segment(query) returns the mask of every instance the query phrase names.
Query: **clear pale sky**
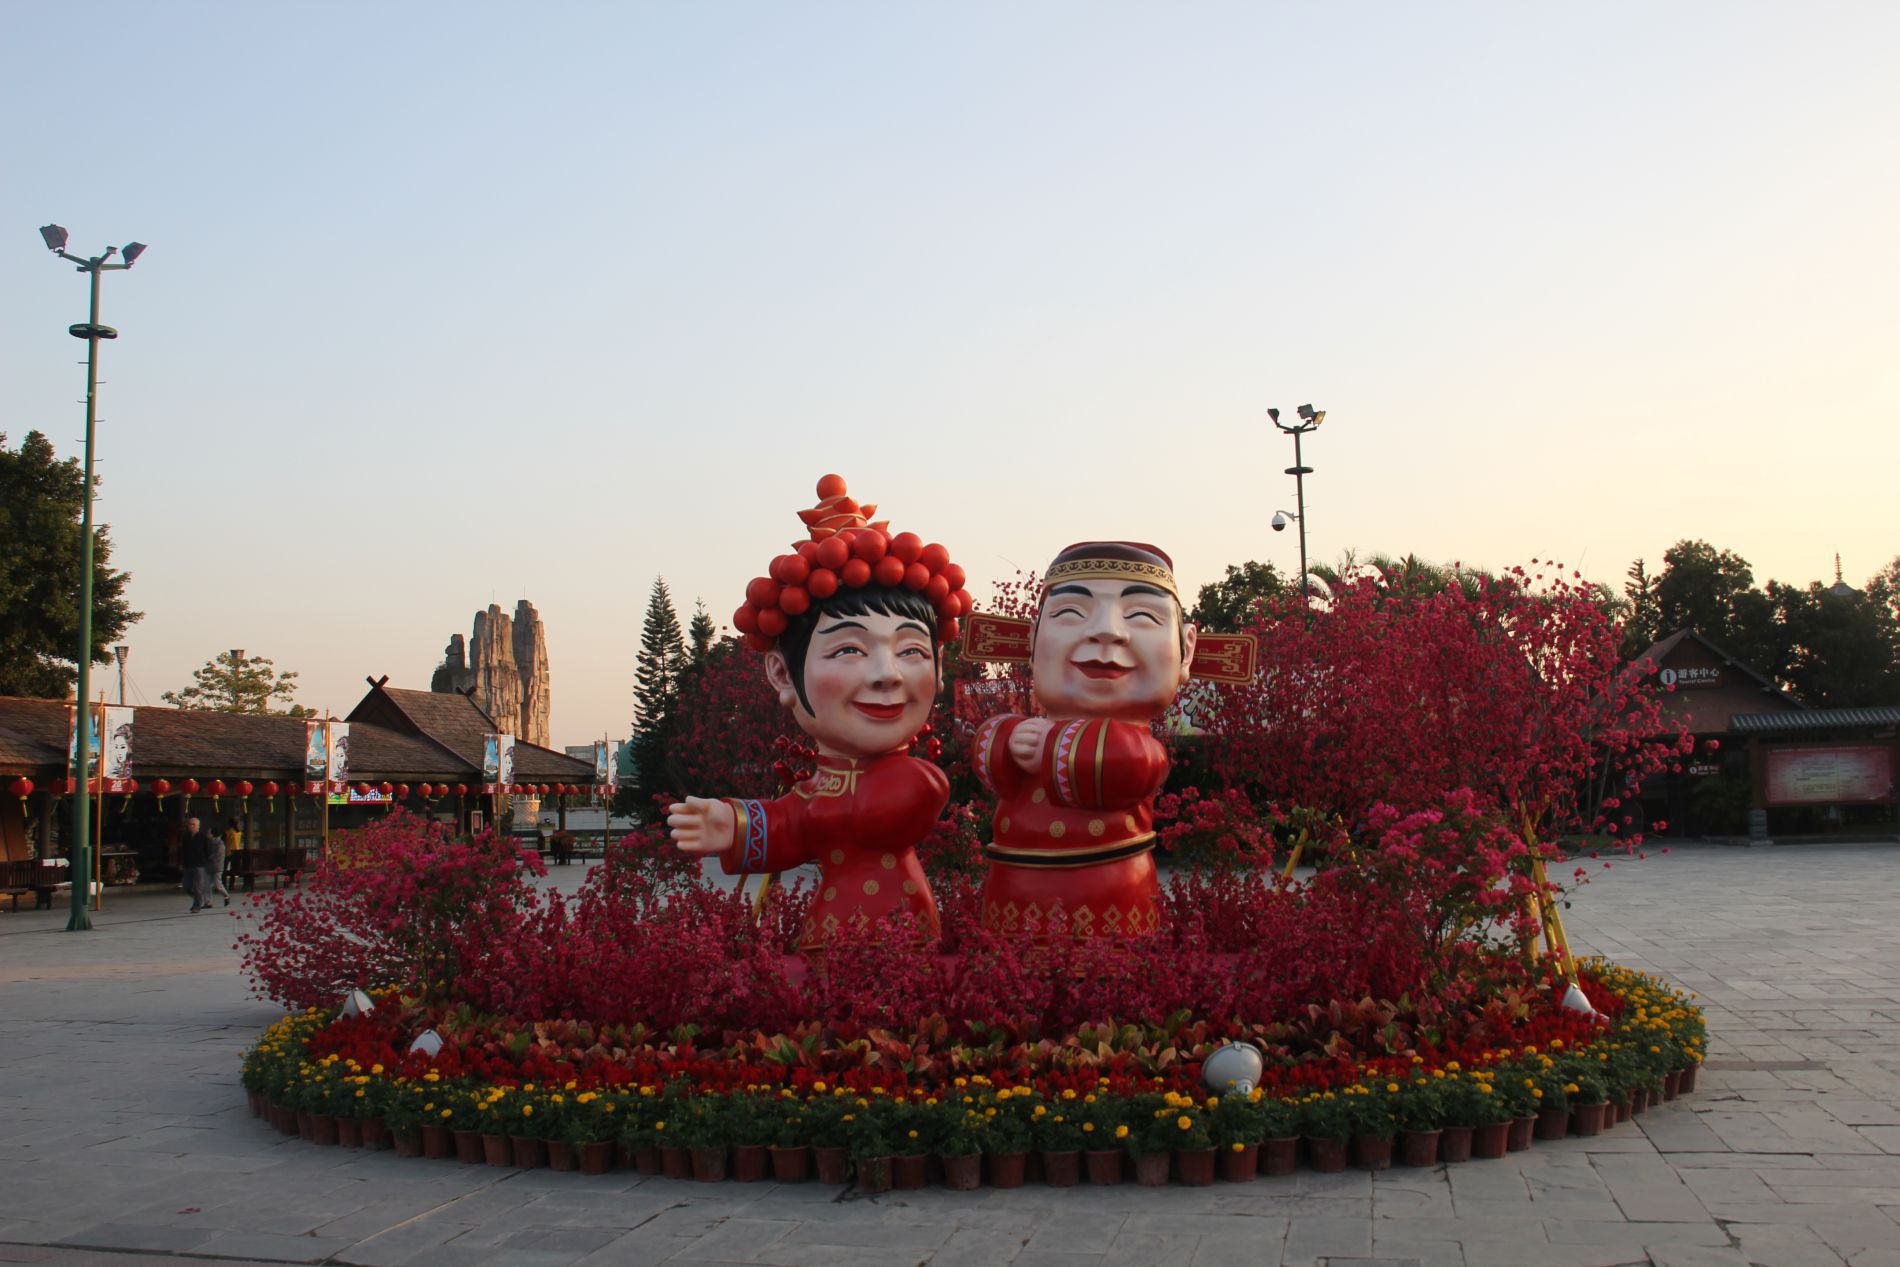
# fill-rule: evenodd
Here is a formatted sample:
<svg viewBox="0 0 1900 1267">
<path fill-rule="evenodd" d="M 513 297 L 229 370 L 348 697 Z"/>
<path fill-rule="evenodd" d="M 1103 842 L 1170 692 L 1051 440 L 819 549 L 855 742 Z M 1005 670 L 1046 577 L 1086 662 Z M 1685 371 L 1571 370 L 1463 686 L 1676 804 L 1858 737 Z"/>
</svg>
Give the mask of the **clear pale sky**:
<svg viewBox="0 0 1900 1267">
<path fill-rule="evenodd" d="M 1310 553 L 1329 562 L 1347 547 L 1494 566 L 1554 555 L 1605 582 L 1690 535 L 1742 553 L 1761 581 L 1830 579 L 1835 550 L 1856 585 L 1900 552 L 1900 7 L 1892 4 L 1031 4 L 13 4 L 1 44 L 0 431 L 46 430 L 64 455 L 80 452 L 85 280 L 43 250 L 36 227 L 58 221 L 86 252 L 138 238 L 150 252 L 106 284 L 99 503 L 132 581 L 132 698 L 153 702 L 222 648 L 241 647 L 301 673 L 301 702 L 344 711 L 372 673 L 418 688 L 478 607 L 531 597 L 548 625 L 556 745 L 627 732 L 639 624 L 654 576 L 725 621 L 828 470 L 967 566 L 976 592 L 1080 538 L 1128 536 L 1168 548 L 1188 589 L 1251 557 L 1297 571 L 1297 534 L 1266 527 L 1294 498 L 1291 447 L 1264 415 L 1311 401 L 1330 414 L 1307 444 Z"/>
</svg>

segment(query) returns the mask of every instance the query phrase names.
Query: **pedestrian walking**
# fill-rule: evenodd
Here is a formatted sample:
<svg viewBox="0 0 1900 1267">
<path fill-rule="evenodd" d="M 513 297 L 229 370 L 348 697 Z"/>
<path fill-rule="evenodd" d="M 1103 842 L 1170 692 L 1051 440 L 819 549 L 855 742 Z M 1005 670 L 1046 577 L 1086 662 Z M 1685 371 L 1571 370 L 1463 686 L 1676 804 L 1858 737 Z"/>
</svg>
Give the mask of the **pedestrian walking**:
<svg viewBox="0 0 1900 1267">
<path fill-rule="evenodd" d="M 221 836 L 210 836 L 211 843 L 204 900 L 208 906 L 213 892 L 222 897 L 224 906 L 230 906 L 230 894 L 223 880 L 227 851 L 241 848 L 242 834 L 239 819 L 231 817 Z"/>
<path fill-rule="evenodd" d="M 185 890 L 192 896 L 191 914 L 209 905 L 209 890 L 208 873 L 214 841 L 213 837 L 202 829 L 200 821 L 196 816 L 187 818 L 184 835 L 180 844 L 180 862 L 183 870 Z"/>
</svg>

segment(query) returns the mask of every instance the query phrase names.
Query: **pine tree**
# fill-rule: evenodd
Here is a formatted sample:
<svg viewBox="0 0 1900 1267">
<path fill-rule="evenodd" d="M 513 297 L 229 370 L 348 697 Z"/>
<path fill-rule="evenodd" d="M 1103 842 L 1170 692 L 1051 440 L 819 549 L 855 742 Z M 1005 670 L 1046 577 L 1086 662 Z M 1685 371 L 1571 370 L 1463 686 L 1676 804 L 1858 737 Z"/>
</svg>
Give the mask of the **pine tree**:
<svg viewBox="0 0 1900 1267">
<path fill-rule="evenodd" d="M 234 713 L 265 714 L 273 712 L 272 703 L 285 703 L 284 716 L 309 716 L 315 714 L 290 700 L 297 688 L 295 672 L 276 673 L 273 660 L 260 656 L 246 656 L 242 650 L 234 649 L 220 654 L 193 673 L 194 683 L 180 692 L 165 692 L 161 699 L 182 709 Z"/>
<path fill-rule="evenodd" d="M 635 712 L 632 756 L 635 770 L 633 811 L 644 816 L 651 811 L 654 797 L 670 793 L 662 784 L 664 759 L 680 677 L 687 664 L 685 643 L 665 579 L 657 577 L 651 592 L 636 664 Z"/>
<path fill-rule="evenodd" d="M 694 615 L 688 626 L 688 641 L 690 648 L 690 665 L 697 666 L 704 662 L 716 637 L 716 626 L 704 606 L 703 600 L 696 599 Z"/>
</svg>

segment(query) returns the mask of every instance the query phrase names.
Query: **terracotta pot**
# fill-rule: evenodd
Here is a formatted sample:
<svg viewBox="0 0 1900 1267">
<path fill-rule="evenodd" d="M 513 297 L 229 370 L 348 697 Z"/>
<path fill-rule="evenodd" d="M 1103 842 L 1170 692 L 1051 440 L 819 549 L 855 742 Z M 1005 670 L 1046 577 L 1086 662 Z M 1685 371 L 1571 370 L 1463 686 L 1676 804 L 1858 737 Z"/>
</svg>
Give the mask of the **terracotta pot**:
<svg viewBox="0 0 1900 1267">
<path fill-rule="evenodd" d="M 1575 1105 L 1571 1111 L 1570 1130 L 1580 1137 L 1588 1137 L 1598 1135 L 1603 1127 L 1604 1114 L 1608 1106 L 1602 1103 Z"/>
<path fill-rule="evenodd" d="M 285 1135 L 296 1135 L 298 1132 L 295 1112 L 273 1104 L 266 1107 L 267 1120 L 272 1128 Z"/>
<path fill-rule="evenodd" d="M 1143 1186 L 1165 1186 L 1168 1182 L 1170 1166 L 1172 1158 L 1170 1153 L 1137 1154 L 1134 1158 L 1134 1165 L 1137 1183 Z"/>
<path fill-rule="evenodd" d="M 1206 1186 L 1213 1183 L 1216 1167 L 1216 1150 L 1210 1148 L 1203 1150 L 1176 1150 L 1174 1154 L 1175 1167 L 1181 1183 L 1186 1186 Z"/>
<path fill-rule="evenodd" d="M 1079 1181 L 1081 1173 L 1081 1154 L 1079 1150 L 1061 1152 L 1042 1151 L 1040 1157 L 1043 1181 L 1049 1186 L 1065 1188 L 1075 1186 Z"/>
<path fill-rule="evenodd" d="M 253 1117 L 262 1117 L 266 1103 L 262 1092 L 246 1090 L 246 1094 L 249 1111 Z"/>
<path fill-rule="evenodd" d="M 1358 1168 L 1375 1171 L 1390 1168 L 1393 1154 L 1393 1142 L 1392 1138 L 1358 1133 L 1353 1139 L 1353 1162 Z"/>
<path fill-rule="evenodd" d="M 782 1183 L 792 1183 L 805 1182 L 809 1177 L 811 1160 L 810 1149 L 805 1145 L 786 1147 L 772 1147 L 768 1150 L 774 1181 Z"/>
<path fill-rule="evenodd" d="M 1426 1130 L 1406 1130 L 1401 1133 L 1399 1159 L 1405 1167 L 1428 1167 L 1436 1165 L 1441 1133 L 1438 1129 Z"/>
<path fill-rule="evenodd" d="M 1470 1150 L 1471 1156 L 1483 1159 L 1500 1159 L 1506 1155 L 1512 1123 L 1507 1121 L 1482 1125 L 1473 1131 Z"/>
<path fill-rule="evenodd" d="M 987 1156 L 988 1179 L 991 1186 L 998 1189 L 1021 1188 L 1025 1181 L 1027 1155 L 1023 1153 L 993 1154 Z"/>
<path fill-rule="evenodd" d="M 1296 1170 L 1299 1159 L 1300 1138 L 1296 1136 L 1269 1138 L 1263 1143 L 1261 1172 L 1270 1177 L 1290 1175 Z"/>
<path fill-rule="evenodd" d="M 945 1186 L 955 1191 L 972 1191 L 980 1187 L 982 1172 L 982 1159 L 980 1154 L 971 1154 L 964 1156 L 945 1156 L 940 1159 Z"/>
<path fill-rule="evenodd" d="M 683 1146 L 673 1145 L 663 1145 L 658 1148 L 661 1162 L 661 1172 L 667 1179 L 689 1179 L 692 1173 L 692 1164 L 689 1150 Z"/>
<path fill-rule="evenodd" d="M 1679 1094 L 1685 1094 L 1692 1093 L 1696 1087 L 1699 1065 L 1695 1064 L 1690 1064 L 1680 1071 L 1681 1075 L 1678 1088 Z"/>
<path fill-rule="evenodd" d="M 485 1158 L 480 1133 L 474 1130 L 453 1129 L 451 1132 L 454 1142 L 455 1155 L 459 1161 L 465 1164 L 481 1164 Z"/>
<path fill-rule="evenodd" d="M 1322 1173 L 1336 1173 L 1345 1170 L 1349 1142 L 1344 1139 L 1326 1139 L 1306 1136 L 1305 1141 L 1309 1163 L 1314 1171 Z"/>
<path fill-rule="evenodd" d="M 493 1167 L 511 1167 L 513 1163 L 512 1150 L 508 1137 L 503 1134 L 479 1134 L 485 1163 Z"/>
<path fill-rule="evenodd" d="M 389 1143 L 384 1120 L 380 1115 L 362 1118 L 359 1124 L 360 1137 L 365 1148 L 377 1150 L 388 1148 Z"/>
<path fill-rule="evenodd" d="M 815 1168 L 819 1182 L 832 1185 L 843 1184 L 848 1179 L 850 1163 L 848 1152 L 844 1147 L 814 1146 L 812 1150 Z"/>
<path fill-rule="evenodd" d="M 1513 1152 L 1528 1149 L 1532 1142 L 1537 1119 L 1535 1114 L 1512 1119 L 1507 1134 L 1507 1150 Z"/>
<path fill-rule="evenodd" d="M 337 1115 L 334 1119 L 338 1145 L 347 1148 L 357 1148 L 361 1147 L 360 1120 L 352 1117 Z"/>
<path fill-rule="evenodd" d="M 1117 1150 L 1088 1150 L 1083 1154 L 1088 1181 L 1095 1185 L 1120 1184 L 1123 1180 L 1125 1152 Z"/>
<path fill-rule="evenodd" d="M 1444 1127 L 1441 1132 L 1439 1154 L 1442 1161 L 1448 1164 L 1457 1164 L 1469 1161 L 1472 1151 L 1474 1127 L 1466 1126 Z"/>
<path fill-rule="evenodd" d="M 856 1160 L 857 1184 L 860 1192 L 873 1195 L 890 1191 L 892 1184 L 892 1157 L 881 1157 L 861 1158 Z"/>
<path fill-rule="evenodd" d="M 312 1142 L 322 1145 L 334 1146 L 338 1143 L 337 1124 L 335 1117 L 327 1114 L 311 1114 L 311 1136 Z"/>
<path fill-rule="evenodd" d="M 613 1146 L 613 1152 L 614 1164 L 622 1169 L 631 1169 L 634 1164 L 634 1153 L 625 1141 L 614 1141 Z"/>
<path fill-rule="evenodd" d="M 767 1151 L 765 1145 L 735 1145 L 732 1151 L 732 1177 L 741 1182 L 759 1182 L 767 1176 Z"/>
<path fill-rule="evenodd" d="M 538 1138 L 511 1135 L 509 1138 L 513 1163 L 516 1168 L 527 1170 L 539 1168 L 545 1164 L 546 1156 L 544 1141 Z"/>
<path fill-rule="evenodd" d="M 1235 1149 L 1231 1147 L 1220 1150 L 1218 1170 L 1222 1180 L 1229 1182 L 1251 1182 L 1258 1177 L 1260 1145 L 1251 1144 Z"/>
<path fill-rule="evenodd" d="M 560 1172 L 572 1172 L 578 1169 L 578 1154 L 574 1144 L 565 1140 L 551 1139 L 545 1142 L 549 1169 Z"/>
<path fill-rule="evenodd" d="M 662 1153 L 658 1146 L 646 1145 L 632 1151 L 632 1163 L 637 1173 L 648 1177 L 661 1175 L 664 1170 Z"/>
<path fill-rule="evenodd" d="M 577 1145 L 581 1173 L 588 1175 L 600 1175 L 608 1173 L 612 1169 L 615 1158 L 615 1144 L 611 1141 L 589 1141 Z"/>
<path fill-rule="evenodd" d="M 928 1173 L 928 1155 L 923 1154 L 893 1156 L 891 1172 L 892 1188 L 896 1190 L 918 1190 L 926 1185 Z"/>
<path fill-rule="evenodd" d="M 395 1154 L 399 1157 L 420 1157 L 422 1147 L 419 1130 L 393 1131 L 391 1136 Z"/>
<path fill-rule="evenodd" d="M 1675 1099 L 1679 1093 L 1682 1074 L 1681 1070 L 1671 1071 L 1665 1075 L 1663 1085 L 1663 1099 L 1666 1101 Z"/>
<path fill-rule="evenodd" d="M 313 1128 L 312 1124 L 313 1116 L 306 1111 L 299 1110 L 295 1112 L 296 1132 L 301 1139 L 311 1140 Z"/>
<path fill-rule="evenodd" d="M 424 1157 L 437 1160 L 452 1158 L 455 1154 L 453 1138 L 448 1128 L 439 1125 L 423 1124 L 420 1129 Z"/>
<path fill-rule="evenodd" d="M 1629 1122 L 1634 1114 L 1631 1101 L 1627 1099 L 1622 1102 L 1614 1105 L 1614 1111 L 1615 1121 L 1619 1124 Z"/>
<path fill-rule="evenodd" d="M 728 1154 L 725 1146 L 694 1146 L 690 1150 L 692 1178 L 701 1182 L 721 1182 L 726 1179 L 728 1167 Z"/>
<path fill-rule="evenodd" d="M 1535 1138 L 1546 1141 L 1563 1139 L 1568 1135 L 1570 1115 L 1567 1108 L 1540 1109 L 1536 1117 Z"/>
</svg>

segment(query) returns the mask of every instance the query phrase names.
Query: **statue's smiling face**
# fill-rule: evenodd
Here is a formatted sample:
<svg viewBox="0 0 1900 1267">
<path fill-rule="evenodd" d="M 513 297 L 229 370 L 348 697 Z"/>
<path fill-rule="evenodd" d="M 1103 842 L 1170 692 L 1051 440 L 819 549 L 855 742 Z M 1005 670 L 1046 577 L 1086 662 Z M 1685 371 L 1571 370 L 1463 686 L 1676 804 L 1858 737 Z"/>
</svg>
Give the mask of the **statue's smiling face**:
<svg viewBox="0 0 1900 1267">
<path fill-rule="evenodd" d="M 1046 593 L 1038 616 L 1032 650 L 1033 689 L 1039 705 L 1053 717 L 1106 717 L 1142 723 L 1162 714 L 1187 680 L 1196 631 L 1185 626 L 1175 597 L 1160 587 L 1117 579 L 1060 582 Z"/>
<path fill-rule="evenodd" d="M 801 728 L 814 737 L 820 751 L 831 755 L 866 758 L 904 749 L 927 722 L 940 680 L 932 630 L 911 615 L 868 613 L 819 617 L 806 653 L 803 680 L 809 710 L 799 698 L 782 653 L 775 651 L 766 658 L 767 677 Z"/>
</svg>

